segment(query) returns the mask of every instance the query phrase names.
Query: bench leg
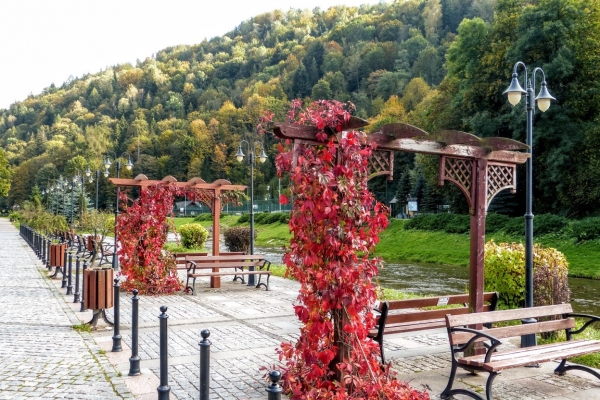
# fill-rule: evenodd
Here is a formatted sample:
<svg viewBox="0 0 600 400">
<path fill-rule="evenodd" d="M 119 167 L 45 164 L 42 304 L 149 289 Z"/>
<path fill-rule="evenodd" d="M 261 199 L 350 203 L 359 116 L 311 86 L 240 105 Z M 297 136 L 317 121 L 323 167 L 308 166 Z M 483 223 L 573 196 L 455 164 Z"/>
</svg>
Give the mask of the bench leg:
<svg viewBox="0 0 600 400">
<path fill-rule="evenodd" d="M 443 399 L 450 399 L 454 395 L 458 394 L 462 394 L 478 400 L 485 400 L 484 398 L 475 392 L 468 389 L 452 389 L 456 373 L 457 367 L 456 363 L 453 360 L 450 374 L 448 383 L 446 387 L 440 396 Z M 492 400 L 491 393 L 491 385 L 494 378 L 496 377 L 497 373 L 491 373 L 488 379 L 486 386 L 486 393 L 488 400 Z"/>
<path fill-rule="evenodd" d="M 196 295 L 195 289 L 195 285 L 196 277 L 194 277 L 192 283 L 192 295 Z"/>
<path fill-rule="evenodd" d="M 382 365 L 384 365 L 386 364 L 384 350 L 383 343 L 383 339 L 381 339 L 380 343 L 379 341 L 380 348 Z"/>
<path fill-rule="evenodd" d="M 266 291 L 269 291 L 269 281 L 270 275 L 267 275 L 267 281 L 265 285 L 265 283 L 261 283 L 262 274 L 259 274 L 258 283 L 258 284 L 254 287 L 259 288 L 261 285 L 265 287 Z"/>
<path fill-rule="evenodd" d="M 560 376 L 566 375 L 567 370 L 581 370 L 587 372 L 591 374 L 597 378 L 600 379 L 600 374 L 594 370 L 588 367 L 581 365 L 572 365 L 566 366 L 566 359 L 563 359 L 559 365 L 555 370 L 554 373 Z"/>
</svg>

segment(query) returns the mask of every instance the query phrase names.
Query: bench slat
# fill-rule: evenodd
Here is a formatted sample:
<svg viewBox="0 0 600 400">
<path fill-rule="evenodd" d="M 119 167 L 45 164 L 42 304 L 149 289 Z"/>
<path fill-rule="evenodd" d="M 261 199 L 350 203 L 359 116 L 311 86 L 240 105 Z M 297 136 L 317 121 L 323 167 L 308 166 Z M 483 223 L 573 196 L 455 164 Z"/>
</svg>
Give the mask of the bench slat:
<svg viewBox="0 0 600 400">
<path fill-rule="evenodd" d="M 186 261 L 193 261 L 197 263 L 202 262 L 227 261 L 235 261 L 258 260 L 264 260 L 264 255 L 259 254 L 257 255 L 233 255 L 211 256 L 185 256 Z"/>
<path fill-rule="evenodd" d="M 249 274 L 264 275 L 270 274 L 273 272 L 269 271 L 239 271 L 231 272 L 223 271 L 219 271 L 217 272 L 206 272 L 194 274 L 190 274 L 190 277 L 200 277 L 215 276 L 238 275 L 251 275 Z"/>
<path fill-rule="evenodd" d="M 563 330 L 575 327 L 575 321 L 572 317 L 567 319 L 564 319 L 548 321 L 542 321 L 530 324 L 515 325 L 488 329 L 483 330 L 485 333 L 499 339 L 518 336 Z M 449 337 L 450 343 L 453 345 L 459 345 L 467 342 L 475 335 L 468 332 L 459 332 L 452 332 Z M 486 339 L 482 339 L 479 341 L 483 341 Z"/>
<path fill-rule="evenodd" d="M 545 345 L 540 345 L 512 351 L 500 352 L 493 354 L 490 362 L 484 364 L 484 355 L 457 359 L 460 364 L 475 366 L 491 372 L 496 372 L 510 368 L 523 366 L 536 363 L 541 363 L 560 359 L 560 360 L 600 351 L 600 341 L 592 340 L 574 340 L 572 341 L 562 342 Z"/>
<path fill-rule="evenodd" d="M 239 261 L 237 262 L 230 262 L 208 263 L 200 263 L 195 265 L 195 269 L 223 268 L 231 268 L 254 267 L 260 267 L 264 264 L 261 262 L 252 261 L 244 262 Z M 194 268 L 194 266 L 191 267 Z"/>
<path fill-rule="evenodd" d="M 474 313 L 463 315 L 447 316 L 446 318 L 448 327 L 466 326 L 470 325 L 483 324 L 521 319 L 530 318 L 535 318 L 572 313 L 572 308 L 570 304 L 559 304 L 561 305 L 542 306 L 526 308 L 506 310 L 481 313 Z"/>
</svg>

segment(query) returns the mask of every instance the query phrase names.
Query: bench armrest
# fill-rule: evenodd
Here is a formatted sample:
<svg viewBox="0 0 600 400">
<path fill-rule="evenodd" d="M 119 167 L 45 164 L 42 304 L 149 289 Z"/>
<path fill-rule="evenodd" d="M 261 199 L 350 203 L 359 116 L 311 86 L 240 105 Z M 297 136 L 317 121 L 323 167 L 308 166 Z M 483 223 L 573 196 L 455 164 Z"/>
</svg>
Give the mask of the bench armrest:
<svg viewBox="0 0 600 400">
<path fill-rule="evenodd" d="M 452 355 L 455 359 L 455 353 L 462 352 L 466 349 L 476 341 L 482 338 L 486 338 L 490 340 L 491 344 L 488 349 L 487 345 L 486 347 L 487 349 L 485 357 L 485 362 L 489 362 L 492 355 L 497 347 L 503 343 L 495 337 L 478 330 L 470 328 L 458 327 L 453 328 L 449 328 L 449 333 L 456 332 L 465 332 L 474 334 L 474 336 L 467 342 L 461 346 L 457 346 L 456 348 L 452 349 Z"/>
<path fill-rule="evenodd" d="M 259 270 L 265 270 L 265 265 L 267 271 L 270 271 L 271 262 L 265 259 L 262 265 L 262 266 L 259 267 Z"/>
<path fill-rule="evenodd" d="M 582 332 L 586 329 L 592 324 L 596 322 L 600 322 L 600 317 L 592 315 L 586 314 L 572 313 L 570 313 L 565 316 L 569 317 L 580 318 L 588 319 L 580 329 L 570 331 L 570 334 L 578 334 Z M 569 336 L 570 336 L 568 332 L 567 334 Z M 570 340 L 570 338 L 567 339 Z"/>
<path fill-rule="evenodd" d="M 195 273 L 196 265 L 197 264 L 193 261 L 188 261 L 190 260 L 186 261 L 188 275 L 189 274 L 191 270 L 191 273 Z"/>
</svg>

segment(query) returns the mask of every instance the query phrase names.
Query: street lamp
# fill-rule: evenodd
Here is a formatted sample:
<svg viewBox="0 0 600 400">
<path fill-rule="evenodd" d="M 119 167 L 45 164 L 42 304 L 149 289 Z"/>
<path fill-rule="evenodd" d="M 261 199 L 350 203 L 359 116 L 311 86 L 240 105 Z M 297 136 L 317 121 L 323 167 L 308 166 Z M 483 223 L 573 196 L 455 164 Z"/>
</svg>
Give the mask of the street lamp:
<svg viewBox="0 0 600 400">
<path fill-rule="evenodd" d="M 116 199 L 115 216 L 114 239 L 114 247 L 113 254 L 112 267 L 114 271 L 118 271 L 119 267 L 118 263 L 117 248 L 117 220 L 119 211 L 119 198 L 120 188 L 117 184 Z M 120 178 L 121 164 L 120 157 L 115 156 L 117 155 L 111 152 L 115 157 L 116 165 L 116 170 L 117 178 Z M 104 164 L 105 167 L 104 176 L 108 177 L 109 173 L 109 169 L 112 164 L 108 155 L 107 154 Z M 133 166 L 133 161 L 132 163 L 131 156 L 127 153 L 123 153 L 121 157 L 123 157 L 127 154 L 128 160 L 125 166 L 127 170 L 131 170 Z"/>
<path fill-rule="evenodd" d="M 257 141 L 252 144 L 245 140 L 241 140 L 239 144 L 237 153 L 236 154 L 236 158 L 238 162 L 243 162 L 245 155 L 242 150 L 242 144 L 246 144 L 247 149 L 249 156 L 248 158 L 250 166 L 250 250 L 250 255 L 254 254 L 254 209 L 253 194 L 254 182 L 253 171 L 255 163 L 254 153 L 258 147 L 260 150 L 259 160 L 262 164 L 266 161 L 267 157 L 262 143 Z M 255 278 L 254 274 L 250 274 L 248 280 L 248 286 L 255 286 Z M 252 266 L 251 268 L 252 272 L 254 269 Z"/>
<path fill-rule="evenodd" d="M 547 88 L 544 71 L 540 67 L 536 67 L 533 71 L 531 79 L 528 78 L 527 67 L 523 62 L 520 61 L 514 64 L 511 84 L 503 94 L 507 94 L 509 102 L 514 106 L 518 104 L 523 94 L 525 94 L 526 100 L 525 105 L 527 118 L 526 133 L 526 144 L 529 146 L 527 152 L 529 156 L 526 162 L 526 203 L 525 224 L 525 307 L 533 307 L 533 214 L 532 210 L 533 190 L 533 154 L 532 150 L 533 142 L 533 115 L 535 111 L 534 101 L 536 102 L 540 111 L 544 112 L 550 107 L 551 101 L 556 99 L 549 92 Z M 521 336 L 521 347 L 536 346 L 536 334 Z M 536 98 L 534 98 L 536 75 L 538 71 L 542 74 L 541 88 Z M 520 65 L 524 72 L 524 81 L 528 90 L 524 90 L 519 83 L 517 70 Z M 530 319 L 521 321 L 525 323 L 537 322 L 533 319 Z"/>
<path fill-rule="evenodd" d="M 99 175 L 100 171 L 96 169 L 95 174 L 96 189 L 95 194 L 95 209 L 98 210 L 98 189 Z M 95 180 L 92 176 L 92 172 L 89 167 L 85 170 L 85 174 L 88 178 L 88 182 L 91 183 Z"/>
</svg>

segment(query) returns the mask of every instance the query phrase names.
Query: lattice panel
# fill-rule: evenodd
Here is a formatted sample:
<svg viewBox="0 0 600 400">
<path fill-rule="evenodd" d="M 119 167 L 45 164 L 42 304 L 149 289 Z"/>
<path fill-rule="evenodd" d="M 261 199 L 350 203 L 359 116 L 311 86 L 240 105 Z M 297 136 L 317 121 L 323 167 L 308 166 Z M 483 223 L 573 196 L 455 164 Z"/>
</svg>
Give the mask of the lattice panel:
<svg viewBox="0 0 600 400">
<path fill-rule="evenodd" d="M 467 198 L 468 203 L 471 208 L 472 204 L 472 178 L 473 161 L 465 159 L 458 158 L 444 157 L 443 171 L 441 171 L 441 176 L 445 179 L 449 180 L 457 185 L 465 195 Z"/>
<path fill-rule="evenodd" d="M 496 164 L 488 163 L 487 177 L 486 210 L 496 194 L 505 189 L 510 189 L 513 194 L 516 188 L 516 165 Z"/>
<path fill-rule="evenodd" d="M 196 201 L 202 202 L 204 204 L 212 211 L 210 212 L 214 212 L 213 207 L 213 202 L 215 194 L 215 190 L 201 189 L 194 189 L 193 192 L 195 196 Z"/>
<path fill-rule="evenodd" d="M 390 174 L 392 169 L 391 160 L 392 152 L 385 150 L 373 150 L 372 154 L 368 161 L 369 176 L 374 176 L 379 175 Z"/>
</svg>

